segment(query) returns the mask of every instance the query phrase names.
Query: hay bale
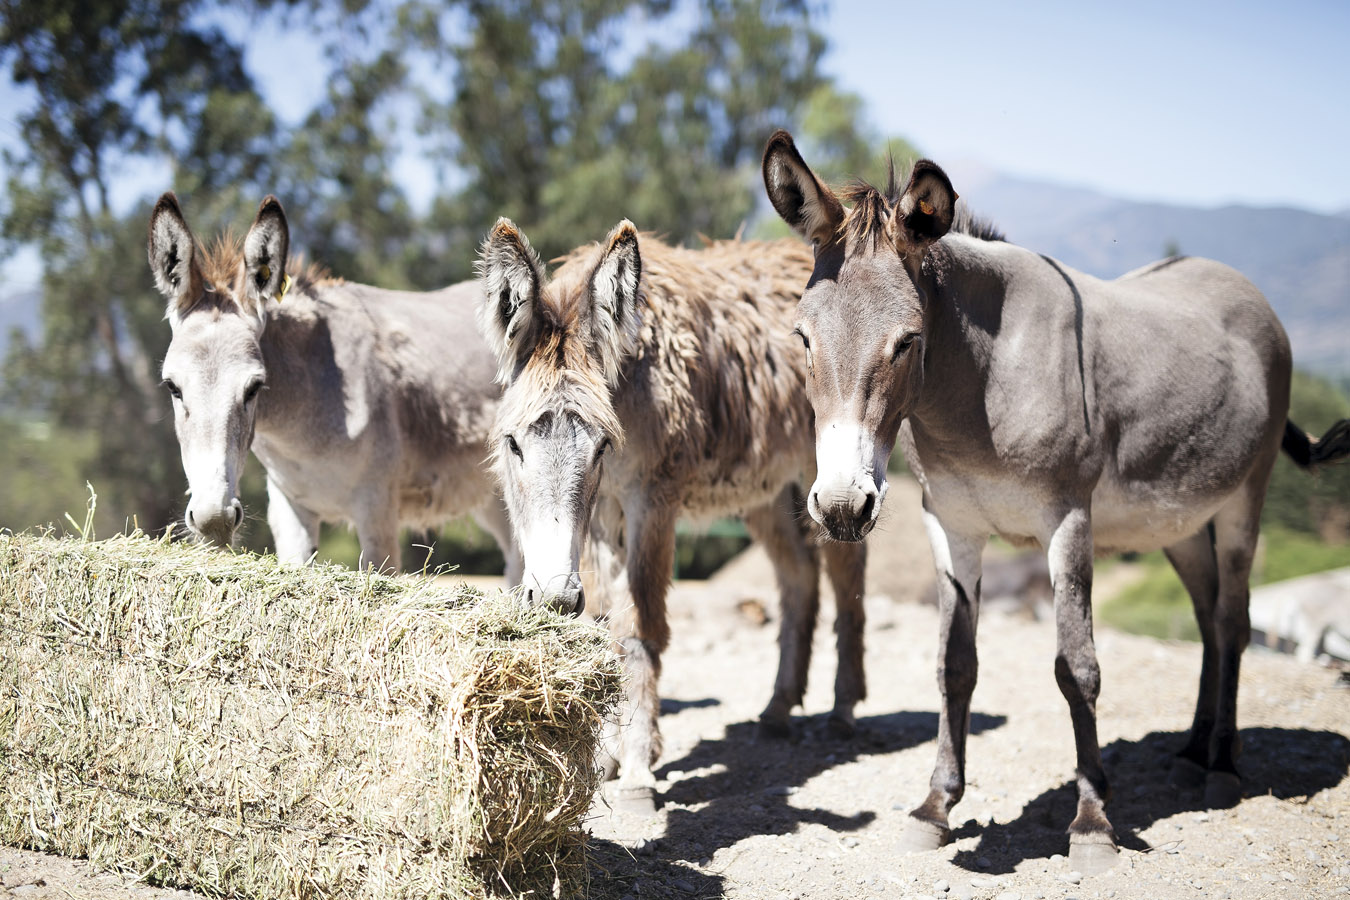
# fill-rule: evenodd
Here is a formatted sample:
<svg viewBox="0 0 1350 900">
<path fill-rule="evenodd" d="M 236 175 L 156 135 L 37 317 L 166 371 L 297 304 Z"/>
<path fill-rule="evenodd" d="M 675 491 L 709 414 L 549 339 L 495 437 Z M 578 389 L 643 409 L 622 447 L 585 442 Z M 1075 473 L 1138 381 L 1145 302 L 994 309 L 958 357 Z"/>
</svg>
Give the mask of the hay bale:
<svg viewBox="0 0 1350 900">
<path fill-rule="evenodd" d="M 97 866 L 216 896 L 272 898 L 460 898 L 505 894 L 572 895 L 585 879 L 583 821 L 597 785 L 596 740 L 601 720 L 619 698 L 619 670 L 603 630 L 542 611 L 522 611 L 510 599 L 328 567 L 303 568 L 135 536 L 96 543 L 0 534 L 0 842 L 91 859 Z"/>
</svg>

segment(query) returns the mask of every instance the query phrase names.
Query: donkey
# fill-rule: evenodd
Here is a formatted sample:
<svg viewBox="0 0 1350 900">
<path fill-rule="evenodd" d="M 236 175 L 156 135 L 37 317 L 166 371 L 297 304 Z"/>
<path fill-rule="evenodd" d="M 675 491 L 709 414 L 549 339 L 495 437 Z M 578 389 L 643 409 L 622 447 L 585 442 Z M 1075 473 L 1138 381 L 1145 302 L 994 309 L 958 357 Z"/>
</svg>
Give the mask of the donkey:
<svg viewBox="0 0 1350 900">
<path fill-rule="evenodd" d="M 771 556 L 781 594 L 780 662 L 772 698 L 761 717 L 761 728 L 772 735 L 786 731 L 790 710 L 802 701 L 818 603 L 821 555 L 837 598 L 838 665 L 831 730 L 851 734 L 854 705 L 865 696 L 862 662 L 864 545 L 830 544 L 818 550 L 801 506 L 801 487 L 814 477 L 812 414 L 805 392 L 805 369 L 791 345 L 790 324 L 800 281 L 810 273 L 811 257 L 795 240 L 770 243 L 716 242 L 698 251 L 667 246 L 622 221 L 600 246 L 586 246 L 567 255 L 550 280 L 523 232 L 502 218 L 482 246 L 480 268 L 484 289 L 479 321 L 500 362 L 499 380 L 506 385 L 493 436 L 494 462 L 524 559 L 524 587 L 531 600 L 577 609 L 585 602 L 579 572 L 583 547 L 599 573 L 595 585 L 612 591 L 604 606 L 629 676 L 625 727 L 606 742 L 620 773 L 619 806 L 640 813 L 654 809 L 652 766 L 660 753 L 657 686 L 661 655 L 670 640 L 665 601 L 671 578 L 677 517 L 740 514 Z"/>
<path fill-rule="evenodd" d="M 168 302 L 167 315 L 173 336 L 161 371 L 171 399 L 190 496 L 184 524 L 201 539 L 228 546 L 244 516 L 237 485 L 249 446 L 267 470 L 268 520 L 280 559 L 303 564 L 315 555 L 320 521 L 354 522 L 361 546 L 361 564 L 388 571 L 399 568 L 399 526 L 427 528 L 469 511 L 496 539 L 507 557 L 507 578 L 517 584 L 521 565 L 502 500 L 486 464 L 488 434 L 501 391 L 493 382 L 496 361 L 471 325 L 478 298 L 477 283 L 467 282 L 428 294 L 388 291 L 327 278 L 313 265 L 290 277 L 286 271 L 290 231 L 280 202 L 268 195 L 243 241 L 223 236 L 208 250 L 196 242 L 172 193 L 162 195 L 150 218 L 148 254 L 156 285 Z"/>
<path fill-rule="evenodd" d="M 915 164 L 903 190 L 859 185 L 845 195 L 851 210 L 808 168 L 786 131 L 769 141 L 762 166 L 767 193 L 781 217 L 814 245 L 814 268 L 798 308 L 797 330 L 811 371 L 807 389 L 816 413 L 818 476 L 808 495 L 808 512 L 838 540 L 858 540 L 874 526 L 886 495 L 885 463 L 897 435 L 923 490 L 923 511 L 940 582 L 939 686 L 942 694 L 937 759 L 927 800 L 911 812 L 905 840 L 917 850 L 949 842 L 948 813 L 963 794 L 965 747 L 977 667 L 975 642 L 983 548 L 990 533 L 1046 549 L 1054 591 L 1057 643 L 1055 676 L 1070 709 L 1076 743 L 1078 807 L 1069 829 L 1071 864 L 1084 873 L 1108 867 L 1116 855 L 1096 726 L 1099 670 L 1093 643 L 1090 598 L 1094 553 L 1163 549 L 1191 595 L 1203 638 L 1203 663 L 1193 725 L 1174 769 L 1179 777 L 1204 778 L 1206 803 L 1219 808 L 1240 800 L 1236 703 L 1240 654 L 1249 641 L 1248 582 L 1267 482 L 1282 444 L 1303 466 L 1350 454 L 1350 423 L 1342 422 L 1317 443 L 1287 421 L 1291 362 L 1287 337 L 1263 296 L 1241 274 L 1216 262 L 1191 258 L 1167 259 L 1106 282 L 1006 242 L 992 227 L 971 219 L 941 168 L 926 159 Z"/>
</svg>

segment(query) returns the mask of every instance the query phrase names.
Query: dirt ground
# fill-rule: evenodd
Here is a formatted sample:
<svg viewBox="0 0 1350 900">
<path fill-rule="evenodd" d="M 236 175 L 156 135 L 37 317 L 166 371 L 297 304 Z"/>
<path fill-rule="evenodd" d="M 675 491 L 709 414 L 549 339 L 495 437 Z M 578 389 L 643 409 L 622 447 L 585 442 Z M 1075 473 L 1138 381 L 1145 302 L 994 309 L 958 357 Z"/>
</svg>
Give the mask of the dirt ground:
<svg viewBox="0 0 1350 900">
<path fill-rule="evenodd" d="M 1167 767 L 1189 724 L 1199 670 L 1199 645 L 1165 642 L 1099 628 L 1097 642 L 1102 672 L 1099 729 L 1115 797 L 1107 808 L 1123 851 L 1113 870 L 1084 878 L 1068 870 L 1065 828 L 1074 814 L 1072 733 L 1066 707 L 1053 678 L 1053 627 L 1014 604 L 993 604 L 982 614 L 978 638 L 980 666 L 968 752 L 968 790 L 951 817 L 956 843 L 933 853 L 906 856 L 899 848 L 906 811 L 923 799 L 935 754 L 938 695 L 935 680 L 937 612 L 919 600 L 932 589 L 931 562 L 917 520 L 890 513 L 870 559 L 866 665 L 870 694 L 859 710 L 859 734 L 848 742 L 828 738 L 823 724 L 831 703 L 834 666 L 830 600 L 824 602 L 806 703 L 790 740 L 758 740 L 754 721 L 770 693 L 776 662 L 776 614 L 766 564 L 752 553 L 706 583 L 681 583 L 670 597 L 673 637 L 661 678 L 665 751 L 657 770 L 662 807 L 656 819 L 634 822 L 607 814 L 602 798 L 592 822 L 592 896 L 605 900 L 648 898 L 766 898 L 770 900 L 870 897 L 1030 900 L 1034 898 L 1203 898 L 1213 900 L 1350 896 L 1350 685 L 1335 671 L 1253 648 L 1244 658 L 1240 699 L 1245 797 L 1234 810 L 1204 811 L 1199 792 L 1178 791 L 1167 784 Z M 0 897 L 187 900 L 195 896 L 90 874 L 84 863 L 0 848 Z M 892 510 L 915 507 L 894 495 Z"/>
</svg>

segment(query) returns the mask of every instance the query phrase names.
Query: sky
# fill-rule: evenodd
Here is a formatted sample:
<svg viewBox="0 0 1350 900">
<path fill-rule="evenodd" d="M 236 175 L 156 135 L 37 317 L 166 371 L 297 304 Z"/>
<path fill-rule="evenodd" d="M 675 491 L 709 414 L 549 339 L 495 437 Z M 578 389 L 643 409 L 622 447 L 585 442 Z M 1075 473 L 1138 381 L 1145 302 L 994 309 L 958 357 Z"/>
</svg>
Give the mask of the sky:
<svg viewBox="0 0 1350 900">
<path fill-rule="evenodd" d="M 1350 212 L 1350 4 L 1342 0 L 1289 0 L 1279 3 L 1133 0 L 1129 2 L 882 2 L 841 0 L 828 9 L 821 27 L 832 43 L 827 66 L 844 87 L 862 95 L 873 121 L 885 134 L 902 134 L 936 161 L 957 160 L 978 163 L 1005 174 L 1092 188 L 1114 196 L 1191 205 L 1290 205 L 1321 212 Z"/>
<path fill-rule="evenodd" d="M 1083 187 L 1129 199 L 1207 206 L 1231 204 L 1294 206 L 1326 213 L 1350 212 L 1350 21 L 1350 3 L 1343 0 L 1286 0 L 1282 3 L 1136 0 L 1130 3 L 1008 2 L 1004 0 L 835 0 L 816 20 L 831 44 L 824 65 L 843 87 L 861 95 L 872 124 L 881 134 L 903 136 L 943 165 Z M 247 65 L 283 122 L 297 123 L 325 90 L 325 66 L 317 51 L 278 28 L 253 28 L 248 41 Z M 163 166 L 150 163 L 119 173 L 113 202 L 124 209 L 141 196 L 158 193 Z M 407 128 L 395 175 L 406 186 L 423 184 L 438 175 L 421 156 L 417 137 Z M 3 268 L 4 294 L 37 282 L 36 258 L 24 254 Z M 17 140 L 11 111 L 24 97 L 0 77 L 0 145 Z M 672 29 L 633 22 L 635 46 Z M 225 29 L 242 36 L 248 27 L 236 12 L 219 14 Z M 435 93 L 437 73 L 416 73 Z M 414 205 L 430 191 L 409 189 Z M 399 117 L 411 123 L 411 103 Z"/>
</svg>

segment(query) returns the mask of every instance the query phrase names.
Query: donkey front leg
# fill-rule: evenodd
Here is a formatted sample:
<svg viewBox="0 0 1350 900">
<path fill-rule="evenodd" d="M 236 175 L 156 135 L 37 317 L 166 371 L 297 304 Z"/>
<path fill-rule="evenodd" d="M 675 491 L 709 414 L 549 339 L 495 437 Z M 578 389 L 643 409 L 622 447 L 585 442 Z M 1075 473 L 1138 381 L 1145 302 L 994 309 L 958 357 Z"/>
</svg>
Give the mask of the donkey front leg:
<svg viewBox="0 0 1350 900">
<path fill-rule="evenodd" d="M 835 594 L 836 614 L 837 669 L 835 688 L 835 703 L 829 722 L 830 730 L 840 737 L 851 737 L 855 730 L 854 706 L 867 697 L 864 664 L 864 641 L 865 613 L 863 604 L 867 550 L 865 542 L 847 543 L 830 541 L 823 546 L 826 568 Z"/>
<path fill-rule="evenodd" d="M 523 560 L 519 547 L 514 539 L 514 534 L 505 504 L 501 496 L 495 492 L 485 504 L 472 514 L 476 522 L 494 538 L 503 554 L 505 562 L 504 576 L 508 588 L 518 587 L 521 583 L 523 575 Z"/>
<path fill-rule="evenodd" d="M 319 517 L 291 500 L 269 475 L 267 482 L 268 500 L 267 516 L 278 559 L 284 562 L 300 565 L 310 563 L 317 552 L 320 523 Z"/>
<path fill-rule="evenodd" d="M 356 528 L 361 549 L 359 567 L 363 570 L 373 567 L 376 571 L 391 574 L 398 572 L 401 566 L 401 557 L 398 539 L 399 527 L 396 498 L 392 489 L 370 493 L 356 511 Z"/>
<path fill-rule="evenodd" d="M 627 676 L 626 718 L 622 724 L 617 805 L 622 811 L 649 815 L 655 812 L 655 779 L 652 769 L 662 750 L 658 721 L 660 656 L 670 642 L 665 603 L 674 561 L 676 512 L 673 506 L 655 506 L 638 510 L 626 509 L 627 572 L 634 606 L 614 619 L 628 624 L 617 633 Z"/>
<path fill-rule="evenodd" d="M 939 597 L 940 628 L 937 673 L 941 698 L 937 742 L 937 758 L 930 782 L 930 791 L 924 802 L 910 813 L 909 823 L 902 837 L 903 847 L 912 851 L 933 850 L 951 841 L 948 819 L 951 810 L 964 794 L 966 741 L 969 729 L 971 696 L 976 683 L 978 667 L 976 645 L 983 549 L 988 537 L 947 532 L 929 507 L 925 496 L 924 519 L 936 565 Z"/>
<path fill-rule="evenodd" d="M 1070 865 L 1084 875 L 1104 871 L 1114 864 L 1117 852 L 1112 829 L 1103 809 L 1109 797 L 1109 787 L 1102 762 L 1097 730 L 1095 706 L 1100 687 L 1100 674 L 1093 637 L 1091 598 L 1093 547 L 1090 513 L 1086 508 L 1071 510 L 1056 527 L 1048 543 L 1048 565 L 1054 593 L 1057 645 L 1054 676 L 1069 706 L 1076 744 L 1078 802 L 1076 815 L 1070 826 Z"/>
</svg>

